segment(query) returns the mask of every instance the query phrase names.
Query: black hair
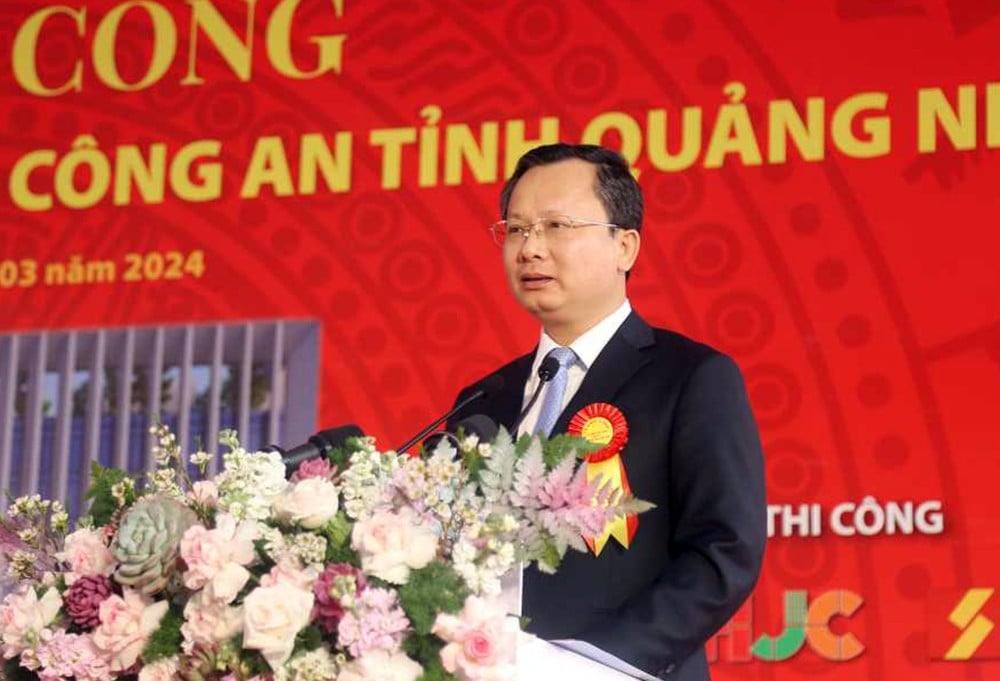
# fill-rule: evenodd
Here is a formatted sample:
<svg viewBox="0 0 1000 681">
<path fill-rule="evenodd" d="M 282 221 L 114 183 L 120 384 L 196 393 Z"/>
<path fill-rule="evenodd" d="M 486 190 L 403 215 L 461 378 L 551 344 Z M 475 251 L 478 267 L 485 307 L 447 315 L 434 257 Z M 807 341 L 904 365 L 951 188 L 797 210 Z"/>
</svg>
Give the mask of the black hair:
<svg viewBox="0 0 1000 681">
<path fill-rule="evenodd" d="M 503 187 L 500 197 L 500 216 L 506 220 L 510 198 L 517 183 L 526 172 L 532 168 L 571 159 L 578 159 L 597 165 L 597 180 L 595 191 L 606 211 L 610 222 L 624 228 L 641 230 L 644 206 L 641 189 L 630 171 L 628 162 L 618 153 L 596 145 L 557 143 L 537 147 L 530 150 L 519 159 L 514 171 Z"/>
</svg>

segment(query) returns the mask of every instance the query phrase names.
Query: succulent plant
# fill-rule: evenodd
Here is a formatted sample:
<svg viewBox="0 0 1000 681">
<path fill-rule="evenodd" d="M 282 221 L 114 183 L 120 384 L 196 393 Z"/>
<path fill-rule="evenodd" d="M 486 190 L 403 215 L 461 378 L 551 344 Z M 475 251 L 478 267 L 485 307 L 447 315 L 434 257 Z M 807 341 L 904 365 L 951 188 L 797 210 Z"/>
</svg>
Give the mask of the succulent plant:
<svg viewBox="0 0 1000 681">
<path fill-rule="evenodd" d="M 241 661 L 239 650 L 230 642 L 220 646 L 210 647 L 200 644 L 195 644 L 190 654 L 185 655 L 185 664 L 181 665 L 174 677 L 178 681 L 210 681 L 221 678 L 236 679 L 265 678 L 261 676 L 257 676 L 247 662 Z"/>
<path fill-rule="evenodd" d="M 179 558 L 179 547 L 181 539 L 186 530 L 198 521 L 193 511 L 178 501 L 169 497 L 157 495 L 140 499 L 123 515 L 111 549 L 120 564 L 114 576 L 118 583 L 135 588 L 145 595 L 150 596 L 162 591 L 167 585 L 176 569 Z"/>
</svg>

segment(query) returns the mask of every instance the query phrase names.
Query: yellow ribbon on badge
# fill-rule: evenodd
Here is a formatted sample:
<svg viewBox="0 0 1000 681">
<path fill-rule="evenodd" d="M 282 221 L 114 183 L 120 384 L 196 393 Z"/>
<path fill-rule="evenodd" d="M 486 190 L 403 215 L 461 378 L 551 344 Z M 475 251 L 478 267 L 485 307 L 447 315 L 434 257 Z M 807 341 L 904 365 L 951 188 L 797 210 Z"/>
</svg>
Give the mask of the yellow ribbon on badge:
<svg viewBox="0 0 1000 681">
<path fill-rule="evenodd" d="M 602 449 L 589 455 L 586 464 L 586 473 L 589 483 L 601 476 L 604 486 L 610 485 L 612 490 L 628 496 L 631 491 L 620 454 L 627 440 L 628 434 L 627 423 L 621 411 L 612 405 L 605 403 L 595 403 L 583 408 L 572 417 L 567 430 L 571 434 L 580 436 L 592 443 L 601 445 Z M 585 541 L 595 556 L 599 555 L 611 537 L 616 539 L 624 548 L 628 549 L 638 527 L 638 518 L 634 514 L 609 521 L 597 537 L 584 537 Z"/>
<path fill-rule="evenodd" d="M 602 478 L 605 485 L 611 485 L 611 489 L 621 491 L 624 495 L 629 492 L 628 482 L 620 456 L 616 454 L 612 458 L 596 462 L 587 462 L 587 481 L 592 481 L 598 477 Z M 600 535 L 591 539 L 585 538 L 594 555 L 599 555 L 610 538 L 614 537 L 624 548 L 628 549 L 635 530 L 630 531 L 628 520 L 636 517 L 632 515 L 627 517 L 620 516 L 608 522 Z"/>
</svg>

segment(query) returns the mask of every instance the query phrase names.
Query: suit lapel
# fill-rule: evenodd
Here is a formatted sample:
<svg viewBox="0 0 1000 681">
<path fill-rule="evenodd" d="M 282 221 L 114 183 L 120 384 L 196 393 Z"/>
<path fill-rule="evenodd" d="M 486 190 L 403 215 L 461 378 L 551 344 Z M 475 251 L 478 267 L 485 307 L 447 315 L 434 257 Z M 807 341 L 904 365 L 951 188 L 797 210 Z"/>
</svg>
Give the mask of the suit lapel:
<svg viewBox="0 0 1000 681">
<path fill-rule="evenodd" d="M 553 428 L 553 433 L 561 433 L 566 431 L 570 418 L 578 411 L 587 405 L 596 402 L 612 402 L 619 391 L 638 370 L 651 361 L 641 350 L 654 344 L 652 329 L 633 311 L 603 349 L 587 372 L 581 385 L 560 416 Z"/>
</svg>

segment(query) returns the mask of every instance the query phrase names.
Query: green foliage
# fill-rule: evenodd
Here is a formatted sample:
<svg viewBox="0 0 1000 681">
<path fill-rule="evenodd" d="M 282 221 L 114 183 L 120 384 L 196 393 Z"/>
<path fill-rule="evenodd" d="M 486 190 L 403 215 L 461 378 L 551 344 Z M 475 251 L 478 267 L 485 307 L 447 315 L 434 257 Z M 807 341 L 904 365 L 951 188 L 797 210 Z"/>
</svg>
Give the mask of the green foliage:
<svg viewBox="0 0 1000 681">
<path fill-rule="evenodd" d="M 440 651 L 444 644 L 441 640 L 432 635 L 411 635 L 403 643 L 402 647 L 404 652 L 423 666 L 424 672 L 416 681 L 452 681 L 456 678 L 443 668 L 440 658 Z"/>
<path fill-rule="evenodd" d="M 459 449 L 459 455 L 462 461 L 464 467 L 469 473 L 470 479 L 476 479 L 484 465 L 484 460 L 478 450 L 478 446 L 470 449 Z M 467 435 L 463 425 L 458 430 L 455 435 L 459 442 L 463 441 Z M 426 452 L 422 450 L 421 455 L 422 458 L 433 453 L 429 451 Z M 446 440 L 442 440 L 439 446 L 450 446 Z"/>
<path fill-rule="evenodd" d="M 543 449 L 543 459 L 547 470 L 551 470 L 569 456 L 574 456 L 581 459 L 592 453 L 601 449 L 601 445 L 594 444 L 580 436 L 564 434 L 559 434 L 547 439 L 541 438 Z M 524 456 L 534 438 L 532 435 L 522 434 L 515 444 L 515 450 L 518 458 Z"/>
<path fill-rule="evenodd" d="M 433 562 L 427 566 L 411 572 L 409 581 L 399 589 L 400 602 L 415 631 L 419 635 L 429 634 L 434 622 L 437 612 L 454 613 L 462 609 L 465 600 L 469 592 L 464 582 L 451 566 L 440 562 Z"/>
<path fill-rule="evenodd" d="M 259 652 L 255 650 L 245 649 L 243 643 L 244 633 L 240 632 L 229 641 L 226 646 L 234 650 L 239 652 L 241 672 L 240 678 L 248 679 L 260 675 L 269 674 L 271 670 L 270 666 Z"/>
<path fill-rule="evenodd" d="M 176 605 L 171 605 L 160 622 L 160 626 L 150 637 L 143 651 L 142 656 L 144 663 L 148 664 L 160 659 L 166 658 L 176 655 L 180 652 L 183 639 L 181 627 L 184 622 L 183 611 Z"/>
<path fill-rule="evenodd" d="M 461 452 L 461 456 L 464 467 L 468 470 L 470 479 L 474 480 L 478 478 L 485 462 L 477 447 L 470 450 Z"/>
<path fill-rule="evenodd" d="M 267 542 L 265 539 L 257 539 L 253 541 L 254 549 L 258 559 L 257 565 L 255 567 L 259 570 L 250 570 L 258 576 L 268 573 L 275 563 L 266 550 Z"/>
<path fill-rule="evenodd" d="M 339 471 L 345 470 L 348 466 L 349 461 L 352 454 L 364 448 L 364 443 L 360 438 L 354 437 L 350 437 L 345 439 L 343 446 L 333 448 L 329 453 L 327 457 L 331 465 Z"/>
<path fill-rule="evenodd" d="M 320 533 L 327 539 L 327 545 L 325 560 L 327 564 L 338 563 L 347 563 L 356 567 L 360 566 L 359 558 L 354 550 L 350 546 L 350 538 L 353 525 L 345 512 L 341 510 L 336 516 L 320 529 Z"/>
<path fill-rule="evenodd" d="M 583 458 L 591 453 L 600 450 L 601 446 L 590 442 L 581 437 L 564 434 L 559 434 L 544 442 L 543 456 L 547 470 L 551 470 L 568 457 L 573 456 Z"/>
<path fill-rule="evenodd" d="M 345 563 L 356 567 L 360 567 L 360 559 L 357 553 L 348 546 L 342 547 L 338 547 L 328 543 L 325 555 L 325 564 Z"/>
<path fill-rule="evenodd" d="M 99 526 L 107 524 L 118 507 L 117 503 L 111 491 L 114 486 L 124 480 L 127 476 L 126 472 L 118 469 L 106 468 L 94 460 L 91 464 L 90 484 L 85 497 L 92 500 L 89 512 L 95 525 Z"/>
<path fill-rule="evenodd" d="M 551 537 L 546 536 L 542 538 L 542 550 L 539 556 L 537 567 L 541 572 L 551 574 L 555 573 L 561 562 L 562 556 L 555 542 Z"/>
<path fill-rule="evenodd" d="M 4 661 L 3 672 L 1 678 L 7 681 L 37 681 L 39 677 L 35 673 L 20 666 L 19 659 L 17 657 Z"/>
<path fill-rule="evenodd" d="M 321 528 L 321 532 L 325 536 L 329 543 L 339 547 L 343 547 L 348 545 L 350 538 L 353 525 L 345 512 L 341 510 L 329 521 Z"/>
<path fill-rule="evenodd" d="M 515 451 L 518 458 L 522 457 L 526 452 L 533 438 L 534 437 L 526 433 L 518 438 L 515 444 Z"/>
<path fill-rule="evenodd" d="M 301 630 L 296 636 L 292 656 L 318 649 L 323 643 L 323 633 L 317 626 L 311 625 Z"/>
</svg>

